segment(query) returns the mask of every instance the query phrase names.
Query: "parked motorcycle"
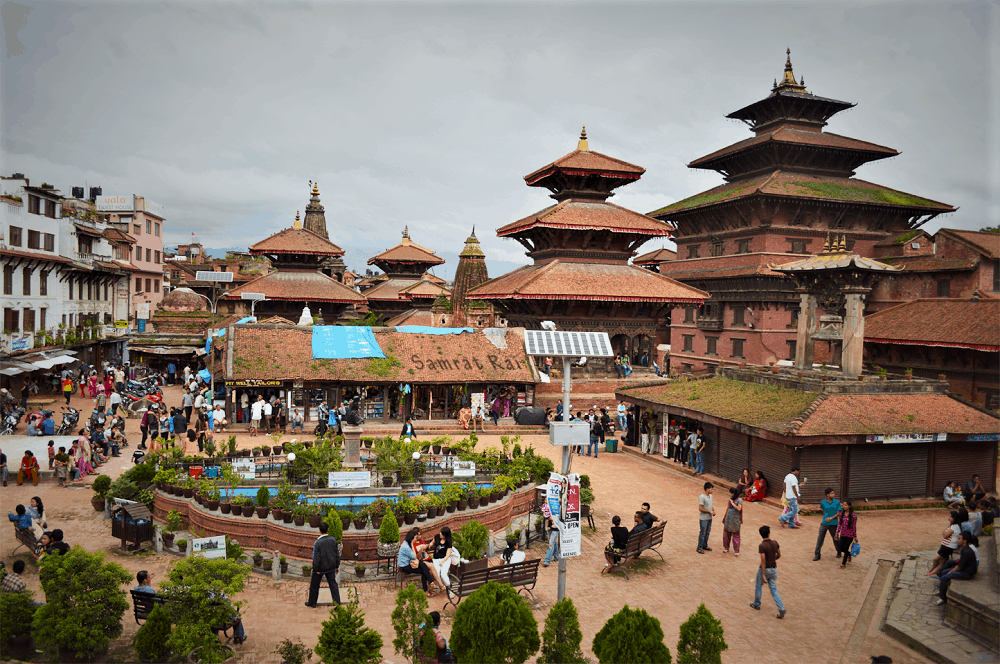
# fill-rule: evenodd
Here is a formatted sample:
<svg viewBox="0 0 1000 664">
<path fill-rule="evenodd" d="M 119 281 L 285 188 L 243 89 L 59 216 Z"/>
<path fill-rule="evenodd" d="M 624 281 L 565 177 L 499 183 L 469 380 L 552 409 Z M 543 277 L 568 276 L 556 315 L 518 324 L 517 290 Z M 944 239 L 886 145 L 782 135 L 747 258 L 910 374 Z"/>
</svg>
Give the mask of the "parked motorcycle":
<svg viewBox="0 0 1000 664">
<path fill-rule="evenodd" d="M 76 430 L 76 426 L 79 421 L 80 414 L 78 410 L 72 407 L 66 406 L 62 406 L 62 421 L 55 431 L 55 435 L 72 435 Z"/>
<path fill-rule="evenodd" d="M 2 417 L 2 422 L 0 422 L 0 435 L 13 435 L 21 419 L 26 412 L 24 408 L 17 406 L 5 410 Z"/>
</svg>

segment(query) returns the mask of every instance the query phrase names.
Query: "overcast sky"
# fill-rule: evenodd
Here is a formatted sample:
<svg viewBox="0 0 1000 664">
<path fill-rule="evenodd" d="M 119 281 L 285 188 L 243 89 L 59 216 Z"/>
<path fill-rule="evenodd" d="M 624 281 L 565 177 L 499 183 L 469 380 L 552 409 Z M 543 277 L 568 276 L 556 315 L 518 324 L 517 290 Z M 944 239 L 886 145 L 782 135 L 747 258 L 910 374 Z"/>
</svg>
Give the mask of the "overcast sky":
<svg viewBox="0 0 1000 664">
<path fill-rule="evenodd" d="M 197 236 L 210 249 L 243 248 L 289 225 L 308 200 L 308 180 L 318 180 L 331 239 L 346 249 L 349 266 L 362 269 L 367 258 L 398 242 L 405 224 L 415 240 L 449 260 L 437 273 L 448 278 L 473 224 L 489 259 L 492 277 L 528 261 L 518 243 L 497 238 L 494 229 L 551 204 L 545 190 L 525 187 L 522 176 L 573 150 L 582 124 L 587 126 L 591 149 L 641 165 L 648 172 L 611 200 L 643 213 L 720 184 L 721 175 L 685 168 L 689 161 L 751 135 L 746 126 L 723 116 L 767 95 L 791 47 L 795 72 L 813 93 L 857 103 L 857 107 L 832 118 L 828 131 L 894 147 L 902 156 L 861 167 L 857 177 L 962 208 L 927 225 L 973 229 L 1000 223 L 998 4 L 989 2 L 873 3 L 508 3 L 165 2 L 73 3 L 8 1 L 0 3 L 3 27 L 1 171 L 55 184 L 67 196 L 72 186 L 101 185 L 105 194 L 140 194 L 165 206 L 168 244 Z"/>
</svg>

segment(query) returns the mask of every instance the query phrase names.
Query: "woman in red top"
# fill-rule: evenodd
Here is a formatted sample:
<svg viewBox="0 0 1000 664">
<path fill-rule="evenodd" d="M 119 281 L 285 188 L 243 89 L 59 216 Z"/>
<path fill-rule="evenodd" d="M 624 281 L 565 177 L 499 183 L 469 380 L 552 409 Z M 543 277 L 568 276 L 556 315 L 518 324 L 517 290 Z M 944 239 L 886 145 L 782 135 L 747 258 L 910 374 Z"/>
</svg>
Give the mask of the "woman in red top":
<svg viewBox="0 0 1000 664">
<path fill-rule="evenodd" d="M 746 490 L 746 501 L 751 502 L 761 501 L 766 497 L 767 491 L 767 481 L 762 472 L 758 471 L 755 474 L 755 478 L 753 484 Z"/>
<path fill-rule="evenodd" d="M 39 465 L 37 459 L 29 449 L 24 453 L 18 473 L 17 482 L 18 486 L 21 486 L 25 478 L 29 477 L 36 486 L 39 482 Z"/>
</svg>

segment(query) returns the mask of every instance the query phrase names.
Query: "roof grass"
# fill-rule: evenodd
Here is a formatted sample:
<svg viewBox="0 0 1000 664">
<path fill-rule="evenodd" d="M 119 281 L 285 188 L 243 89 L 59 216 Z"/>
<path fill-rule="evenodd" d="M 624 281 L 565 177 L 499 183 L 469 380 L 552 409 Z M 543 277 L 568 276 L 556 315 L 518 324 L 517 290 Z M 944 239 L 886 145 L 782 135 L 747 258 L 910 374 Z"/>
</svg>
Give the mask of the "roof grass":
<svg viewBox="0 0 1000 664">
<path fill-rule="evenodd" d="M 920 207 L 942 207 L 933 201 L 890 189 L 850 186 L 829 182 L 789 181 L 788 185 L 798 188 L 799 192 L 789 192 L 840 200 L 861 201 L 865 202 Z"/>
<path fill-rule="evenodd" d="M 792 421 L 818 397 L 817 393 L 764 385 L 718 377 L 691 381 L 675 381 L 668 384 L 619 390 L 619 393 L 650 402 L 690 410 L 760 428 L 776 431 L 785 431 Z"/>
<path fill-rule="evenodd" d="M 659 214 L 677 211 L 716 202 L 725 198 L 737 196 L 746 189 L 752 186 L 756 186 L 757 181 L 729 187 L 727 187 L 694 196 L 671 204 L 653 212 L 649 213 L 649 216 L 655 216 Z"/>
</svg>

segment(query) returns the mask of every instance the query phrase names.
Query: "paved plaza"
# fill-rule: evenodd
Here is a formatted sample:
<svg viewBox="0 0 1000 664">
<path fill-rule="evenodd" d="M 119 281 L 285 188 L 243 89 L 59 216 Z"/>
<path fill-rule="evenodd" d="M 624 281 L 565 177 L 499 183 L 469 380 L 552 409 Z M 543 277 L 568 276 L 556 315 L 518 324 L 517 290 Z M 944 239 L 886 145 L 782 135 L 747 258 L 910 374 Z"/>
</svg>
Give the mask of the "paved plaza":
<svg viewBox="0 0 1000 664">
<path fill-rule="evenodd" d="M 812 562 L 819 517 L 806 516 L 801 530 L 782 530 L 777 507 L 748 503 L 745 512 L 742 557 L 721 553 L 721 520 L 725 491 L 716 492 L 716 516 L 710 542 L 712 551 L 700 556 L 695 552 L 698 532 L 697 503 L 703 481 L 632 455 L 602 453 L 598 459 L 574 456 L 572 471 L 590 475 L 596 498 L 594 507 L 597 531 L 584 536 L 581 557 L 569 561 L 567 588 L 579 611 L 586 655 L 593 637 L 608 618 L 625 604 L 645 609 L 660 620 L 672 653 L 675 649 L 679 626 L 703 601 L 724 626 L 729 649 L 723 656 L 724 662 L 868 662 L 871 654 L 887 654 L 897 662 L 927 661 L 877 631 L 881 607 L 865 600 L 881 559 L 900 560 L 910 552 L 935 550 L 947 512 L 936 509 L 861 512 L 858 531 L 863 555 L 842 570 L 828 541 L 822 561 Z M 327 610 L 304 608 L 308 584 L 293 577 L 279 582 L 254 572 L 243 596 L 248 605 L 243 612 L 248 641 L 237 648 L 240 663 L 279 661 L 272 651 L 283 637 L 297 638 L 314 647 Z M 50 528 L 62 527 L 69 543 L 107 552 L 131 571 L 151 570 L 159 580 L 176 555 L 121 556 L 110 534 L 110 523 L 91 508 L 89 488 L 61 488 L 50 482 L 19 487 L 13 481 L 0 494 L 6 511 L 38 494 L 43 499 Z M 629 572 L 629 581 L 622 574 L 601 575 L 612 515 L 618 514 L 626 524 L 643 501 L 651 502 L 653 513 L 668 522 L 661 552 L 665 561 L 648 552 Z M 778 585 L 788 612 L 783 620 L 777 620 L 775 607 L 765 588 L 761 611 L 752 610 L 759 526 L 768 523 L 781 546 Z M 391 649 L 393 633 L 389 619 L 394 603 L 393 583 L 386 581 L 357 583 L 357 594 L 368 624 L 382 633 L 386 662 L 403 662 Z M 541 625 L 556 596 L 557 565 L 540 569 L 534 614 Z M 128 467 L 138 434 L 138 422 L 128 421 L 130 448 L 102 470 L 115 477 Z M 137 628 L 130 613 L 125 615 L 126 632 L 112 647 L 118 661 L 132 661 L 130 643 Z M 10 525 L 0 537 L 0 551 L 9 568 L 15 543 Z M 541 435 L 523 440 L 557 462 L 559 453 Z M 37 566 L 30 564 L 25 574 L 30 588 L 38 590 Z M 528 558 L 544 556 L 542 544 L 532 543 Z M 450 633 L 452 611 L 444 613 L 444 632 Z M 499 444 L 495 436 L 481 437 L 480 446 Z M 241 448 L 260 440 L 239 435 Z M 22 451 L 3 449 L 15 463 Z M 441 609 L 442 597 L 432 598 L 432 608 Z M 75 399 L 74 406 L 87 406 L 88 400 Z"/>
</svg>

